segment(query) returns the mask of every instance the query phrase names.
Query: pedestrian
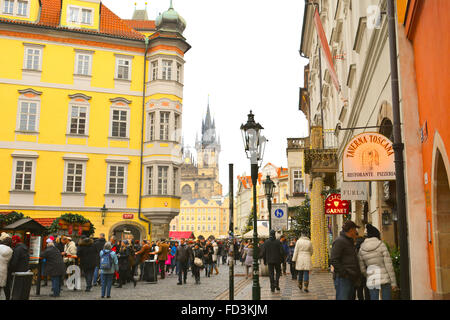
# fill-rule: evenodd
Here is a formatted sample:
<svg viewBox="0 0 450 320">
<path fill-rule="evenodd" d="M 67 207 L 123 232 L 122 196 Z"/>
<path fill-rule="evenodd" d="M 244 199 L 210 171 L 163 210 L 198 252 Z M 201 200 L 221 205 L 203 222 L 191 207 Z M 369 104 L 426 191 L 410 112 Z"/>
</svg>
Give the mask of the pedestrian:
<svg viewBox="0 0 450 320">
<path fill-rule="evenodd" d="M 135 252 L 136 260 L 136 264 L 135 268 L 136 270 L 139 265 L 140 267 L 140 280 L 144 279 L 143 278 L 144 271 L 143 269 L 145 265 L 144 262 L 147 260 L 149 260 L 150 256 L 151 247 L 147 240 L 143 240 L 143 245 L 141 249 L 139 251 Z"/>
<path fill-rule="evenodd" d="M 227 261 L 227 257 L 228 247 L 226 243 L 222 243 L 222 250 L 220 255 L 221 255 L 222 260 L 222 264 L 225 265 Z"/>
<path fill-rule="evenodd" d="M 212 269 L 212 258 L 214 251 L 214 250 L 209 240 L 206 243 L 206 245 L 203 251 L 204 256 L 205 272 L 205 277 L 210 277 Z"/>
<path fill-rule="evenodd" d="M 338 238 L 333 242 L 331 252 L 330 263 L 333 267 L 333 275 L 336 292 L 336 300 L 351 300 L 355 288 L 359 285 L 361 273 L 358 259 L 354 242 L 358 234 L 357 230 L 358 226 L 352 220 L 347 220 L 344 224 Z"/>
<path fill-rule="evenodd" d="M 8 276 L 8 266 L 9 262 L 11 259 L 13 254 L 13 250 L 11 248 L 12 241 L 10 235 L 6 233 L 3 232 L 0 237 L 0 292 L 3 290 L 5 293 L 5 297 L 7 289 L 6 288 Z"/>
<path fill-rule="evenodd" d="M 262 250 L 261 255 L 264 261 L 264 265 L 268 265 L 268 269 L 269 273 L 271 290 L 274 293 L 276 288 L 276 290 L 280 291 L 279 283 L 279 279 L 281 275 L 281 264 L 284 258 L 284 250 L 280 241 L 276 239 L 276 234 L 275 230 L 270 230 L 270 235 L 268 240 L 266 240 L 262 246 Z M 274 272 L 276 272 L 276 277 L 274 273 Z"/>
<path fill-rule="evenodd" d="M 171 261 L 171 270 L 170 275 L 173 275 L 174 271 L 178 274 L 178 268 L 175 257 L 178 245 L 178 242 L 175 242 L 172 246 L 170 251 Z"/>
<path fill-rule="evenodd" d="M 64 243 L 62 241 L 62 236 L 57 236 L 57 237 L 54 242 L 55 246 L 60 252 L 64 252 Z"/>
<path fill-rule="evenodd" d="M 203 259 L 204 261 L 204 254 L 198 243 L 195 243 L 194 248 L 192 251 L 192 259 L 194 262 L 192 266 L 192 272 L 195 278 L 195 284 L 200 284 L 200 271 L 205 265 Z"/>
<path fill-rule="evenodd" d="M 212 243 L 213 248 L 212 263 L 212 270 L 213 268 L 216 272 L 216 276 L 217 275 L 219 274 L 218 265 L 219 248 L 217 243 L 215 242 Z"/>
<path fill-rule="evenodd" d="M 382 300 L 391 300 L 391 289 L 396 291 L 397 287 L 396 279 L 391 257 L 385 244 L 380 239 L 380 233 L 378 229 L 370 224 L 366 224 L 367 238 L 361 245 L 358 255 L 359 263 L 361 271 L 367 278 L 367 286 L 369 290 L 371 300 L 379 300 L 380 288 Z"/>
<path fill-rule="evenodd" d="M 246 278 L 250 278 L 249 269 L 252 268 L 253 262 L 253 245 L 250 243 L 245 249 L 246 252 L 245 253 L 246 258 L 245 259 L 246 274 Z"/>
<path fill-rule="evenodd" d="M 95 269 L 97 265 L 98 255 L 96 247 L 95 248 L 93 239 L 87 237 L 83 237 L 79 242 L 77 251 L 77 255 L 80 261 L 80 267 L 84 274 L 86 282 L 86 287 L 85 291 L 90 292 L 92 286 L 94 275 Z"/>
<path fill-rule="evenodd" d="M 110 242 L 106 242 L 103 249 L 100 253 L 100 266 L 101 288 L 101 298 L 105 298 L 105 293 L 107 298 L 111 298 L 111 289 L 113 281 L 114 273 L 119 269 L 118 264 L 118 259 L 116 253 L 112 249 L 112 245 Z"/>
<path fill-rule="evenodd" d="M 168 257 L 169 250 L 169 246 L 165 241 L 165 239 L 161 239 L 158 244 L 158 248 L 156 252 L 159 266 L 160 270 L 160 275 L 161 279 L 165 279 L 165 269 L 166 261 Z"/>
<path fill-rule="evenodd" d="M 13 253 L 9 265 L 8 272 L 9 282 L 7 278 L 8 285 L 6 287 L 8 291 L 4 293 L 7 295 L 7 300 L 9 300 L 12 289 L 11 286 L 13 277 L 12 274 L 16 272 L 25 272 L 29 271 L 29 252 L 28 248 L 22 241 L 21 237 L 17 235 L 12 235 L 11 242 Z M 12 293 L 16 293 L 11 297 L 13 301 L 14 300 L 25 300 L 25 296 L 26 290 L 23 290 L 26 284 L 24 277 L 19 277 L 14 280 L 15 282 L 15 287 L 19 290 L 16 290 Z"/>
<path fill-rule="evenodd" d="M 357 296 L 359 300 L 370 300 L 370 292 L 366 284 L 367 284 L 367 280 L 362 272 L 361 277 L 361 281 L 359 286 L 355 288 L 355 290 L 352 295 L 351 300 L 355 300 Z M 366 240 L 366 236 L 362 237 L 358 236 L 355 242 L 355 247 L 358 255 L 362 243 Z"/>
<path fill-rule="evenodd" d="M 94 271 L 93 280 L 93 285 L 96 287 L 99 281 L 99 268 L 100 260 L 99 255 L 104 246 L 106 242 L 105 235 L 104 233 L 100 233 L 99 236 L 99 238 L 94 241 L 94 246 L 96 250 L 97 254 L 96 255 L 96 266 Z"/>
<path fill-rule="evenodd" d="M 296 242 L 294 252 L 292 257 L 292 261 L 295 262 L 295 268 L 298 274 L 298 286 L 300 290 L 304 289 L 305 292 L 309 292 L 308 288 L 309 284 L 309 273 L 312 268 L 312 264 L 311 257 L 313 253 L 313 249 L 312 244 L 306 233 L 302 231 L 300 239 Z"/>
<path fill-rule="evenodd" d="M 189 258 L 191 252 L 185 242 L 185 238 L 182 238 L 176 252 L 175 258 L 179 266 L 178 282 L 177 285 L 182 285 L 183 283 L 186 284 L 187 278 L 187 270 L 188 266 Z"/>
<path fill-rule="evenodd" d="M 60 254 L 64 257 L 63 258 L 65 265 L 66 271 L 69 266 L 74 264 L 76 263 L 77 255 L 77 247 L 75 243 L 72 239 L 71 237 L 63 236 L 61 238 L 61 242 L 64 246 L 64 251 Z M 64 278 L 68 277 L 66 273 L 62 276 L 63 278 L 60 284 L 62 286 L 64 282 Z M 76 287 L 74 287 L 73 291 L 76 291 Z"/>
<path fill-rule="evenodd" d="M 60 297 L 61 282 L 60 284 L 61 279 L 65 272 L 65 264 L 61 253 L 54 243 L 50 238 L 46 240 L 47 247 L 41 255 L 41 258 L 46 260 L 46 266 L 44 272 L 44 276 L 48 276 L 51 278 L 52 286 L 52 291 L 53 293 L 49 296 L 56 297 Z"/>
<path fill-rule="evenodd" d="M 237 239 L 235 238 L 233 241 L 233 251 L 234 257 L 233 257 L 235 261 L 235 266 L 237 263 L 237 262 L 240 258 L 240 245 Z"/>
<path fill-rule="evenodd" d="M 287 258 L 289 254 L 289 248 L 287 240 L 285 235 L 281 235 L 280 240 L 281 243 L 283 247 L 284 253 L 284 257 L 282 263 L 282 271 L 284 275 L 286 275 L 287 265 Z"/>
<path fill-rule="evenodd" d="M 297 271 L 295 267 L 295 261 L 292 261 L 293 256 L 295 249 L 296 242 L 294 241 L 290 241 L 289 248 L 289 253 L 287 258 L 287 262 L 289 265 L 292 278 L 292 280 L 297 280 Z"/>
<path fill-rule="evenodd" d="M 129 277 L 129 272 L 131 268 L 130 262 L 129 258 L 131 254 L 130 250 L 128 246 L 128 241 L 124 239 L 121 243 L 121 247 L 119 248 L 117 253 L 119 278 L 118 280 L 119 284 L 116 288 L 121 288 L 125 284 Z"/>
</svg>

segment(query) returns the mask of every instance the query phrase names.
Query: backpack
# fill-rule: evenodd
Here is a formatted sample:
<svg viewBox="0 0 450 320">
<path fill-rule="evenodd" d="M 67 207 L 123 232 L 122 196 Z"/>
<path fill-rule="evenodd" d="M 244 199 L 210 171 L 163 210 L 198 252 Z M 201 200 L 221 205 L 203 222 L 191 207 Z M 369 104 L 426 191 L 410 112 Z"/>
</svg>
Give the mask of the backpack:
<svg viewBox="0 0 450 320">
<path fill-rule="evenodd" d="M 104 270 L 108 270 L 112 268 L 112 264 L 111 251 L 107 251 L 109 252 L 105 252 L 101 255 L 100 262 L 100 269 Z"/>
</svg>

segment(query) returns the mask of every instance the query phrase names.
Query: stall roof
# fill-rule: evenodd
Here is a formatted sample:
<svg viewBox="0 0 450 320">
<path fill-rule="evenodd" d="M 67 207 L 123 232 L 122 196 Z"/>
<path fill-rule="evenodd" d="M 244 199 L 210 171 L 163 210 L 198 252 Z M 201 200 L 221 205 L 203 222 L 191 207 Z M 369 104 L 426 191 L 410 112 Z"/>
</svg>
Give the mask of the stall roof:
<svg viewBox="0 0 450 320">
<path fill-rule="evenodd" d="M 169 238 L 176 239 L 178 239 L 177 240 L 182 238 L 189 239 L 195 239 L 194 233 L 191 231 L 186 232 L 174 231 L 170 231 L 169 234 Z"/>
<path fill-rule="evenodd" d="M 39 223 L 34 220 L 30 218 L 24 218 L 2 228 L 5 230 L 25 230 L 31 232 L 35 234 L 42 234 L 46 232 L 46 228 Z"/>
</svg>

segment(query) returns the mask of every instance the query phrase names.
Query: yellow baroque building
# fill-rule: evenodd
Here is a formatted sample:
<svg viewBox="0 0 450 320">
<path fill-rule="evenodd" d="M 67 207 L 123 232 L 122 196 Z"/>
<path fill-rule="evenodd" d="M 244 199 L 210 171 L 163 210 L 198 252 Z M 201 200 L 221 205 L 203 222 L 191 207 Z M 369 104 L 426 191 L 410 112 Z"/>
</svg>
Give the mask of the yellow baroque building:
<svg viewBox="0 0 450 320">
<path fill-rule="evenodd" d="M 0 124 L 0 175 L 3 181 L 0 185 L 0 211 L 18 211 L 33 218 L 56 218 L 65 213 L 81 214 L 94 224 L 96 236 L 100 233 L 122 237 L 123 232 L 131 232 L 136 239 L 168 237 L 170 221 L 180 212 L 181 129 L 183 89 L 184 55 L 191 48 L 182 34 L 186 26 L 185 20 L 171 7 L 152 22 L 137 9 L 132 20 L 122 20 L 98 0 L 0 0 L 0 40 L 2 63 L 0 74 L 0 96 L 2 100 Z M 102 218 L 101 207 L 107 208 L 106 217 Z"/>
<path fill-rule="evenodd" d="M 228 236 L 229 226 L 229 197 L 213 197 L 212 199 L 196 198 L 188 200 L 183 199 L 181 205 L 181 210 L 180 215 L 173 219 L 170 225 L 170 231 L 192 231 L 197 238 L 200 235 L 206 238 L 212 235 L 216 238 L 225 238 Z"/>
</svg>

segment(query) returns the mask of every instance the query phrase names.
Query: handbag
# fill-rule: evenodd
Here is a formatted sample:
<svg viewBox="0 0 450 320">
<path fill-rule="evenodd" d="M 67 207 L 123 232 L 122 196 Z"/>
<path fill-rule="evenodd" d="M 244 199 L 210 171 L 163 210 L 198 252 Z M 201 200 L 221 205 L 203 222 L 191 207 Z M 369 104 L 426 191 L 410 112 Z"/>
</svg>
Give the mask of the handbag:
<svg viewBox="0 0 450 320">
<path fill-rule="evenodd" d="M 203 266 L 203 262 L 202 259 L 201 259 L 197 257 L 194 258 L 194 263 L 197 267 L 201 267 Z"/>
</svg>

